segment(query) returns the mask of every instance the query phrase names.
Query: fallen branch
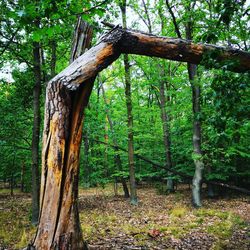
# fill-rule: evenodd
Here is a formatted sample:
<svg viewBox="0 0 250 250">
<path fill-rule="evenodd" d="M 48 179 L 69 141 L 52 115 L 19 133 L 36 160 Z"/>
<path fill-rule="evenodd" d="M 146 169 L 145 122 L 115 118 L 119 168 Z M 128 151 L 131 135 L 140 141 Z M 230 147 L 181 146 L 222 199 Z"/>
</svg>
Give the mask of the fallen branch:
<svg viewBox="0 0 250 250">
<path fill-rule="evenodd" d="M 188 180 L 192 181 L 192 177 L 186 174 L 167 167 L 166 165 L 164 166 L 151 160 L 144 156 L 143 156 L 136 153 L 134 155 L 139 159 L 140 159 L 152 165 L 170 172 Z M 250 195 L 250 190 L 232 185 L 215 181 L 214 181 L 203 179 L 202 183 L 210 184 L 218 186 L 240 192 L 245 194 Z M 98 143 L 106 145 L 120 150 L 127 153 L 129 152 L 125 149 L 117 145 L 110 144 L 96 139 L 90 139 Z"/>
</svg>

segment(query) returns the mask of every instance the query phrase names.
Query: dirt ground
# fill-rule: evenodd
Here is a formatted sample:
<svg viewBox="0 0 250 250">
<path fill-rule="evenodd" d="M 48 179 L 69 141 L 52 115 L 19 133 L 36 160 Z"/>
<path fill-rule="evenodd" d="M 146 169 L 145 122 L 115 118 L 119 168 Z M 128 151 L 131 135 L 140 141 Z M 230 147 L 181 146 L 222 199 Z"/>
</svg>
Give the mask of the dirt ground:
<svg viewBox="0 0 250 250">
<path fill-rule="evenodd" d="M 175 193 L 168 195 L 159 194 L 159 190 L 153 187 L 145 187 L 138 189 L 139 205 L 135 206 L 130 205 L 129 200 L 123 198 L 121 190 L 119 190 L 119 196 L 115 196 L 111 185 L 104 189 L 100 188 L 80 189 L 79 201 L 80 219 L 84 238 L 90 249 L 132 249 L 136 250 L 159 249 L 181 249 L 185 250 L 198 249 L 226 249 L 245 250 L 250 249 L 250 200 L 248 196 L 233 195 L 208 199 L 204 193 L 203 200 L 203 207 L 199 209 L 193 209 L 190 202 L 191 198 L 191 193 L 187 186 L 182 185 Z M 30 224 L 31 206 L 30 196 L 26 194 L 17 193 L 12 197 L 4 192 L 0 192 L 0 249 L 20 249 L 28 244 L 35 232 L 35 228 Z"/>
</svg>

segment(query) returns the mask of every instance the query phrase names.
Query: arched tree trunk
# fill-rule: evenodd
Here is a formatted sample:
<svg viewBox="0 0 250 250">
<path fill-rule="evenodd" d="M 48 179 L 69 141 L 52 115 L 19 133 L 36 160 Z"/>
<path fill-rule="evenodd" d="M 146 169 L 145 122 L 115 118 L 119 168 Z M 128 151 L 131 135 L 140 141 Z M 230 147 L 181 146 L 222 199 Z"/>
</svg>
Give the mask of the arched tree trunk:
<svg viewBox="0 0 250 250">
<path fill-rule="evenodd" d="M 229 59 L 237 59 L 237 65 L 233 65 L 231 69 L 240 72 L 250 70 L 249 61 L 250 57 L 249 53 L 231 49 L 219 48 L 211 45 L 193 44 L 192 42 L 183 40 L 159 37 L 127 30 L 116 27 L 103 37 L 99 43 L 81 56 L 48 83 L 46 91 L 45 121 L 43 139 L 41 193 L 39 223 L 37 231 L 32 247 L 38 249 L 83 249 L 83 243 L 82 239 L 77 205 L 78 191 L 79 159 L 79 154 L 82 131 L 83 112 L 88 102 L 96 75 L 118 58 L 121 53 L 130 53 L 154 56 L 193 63 L 203 62 L 202 60 L 204 53 L 214 51 L 219 51 L 219 54 L 215 55 L 214 60 L 223 64 Z"/>
</svg>

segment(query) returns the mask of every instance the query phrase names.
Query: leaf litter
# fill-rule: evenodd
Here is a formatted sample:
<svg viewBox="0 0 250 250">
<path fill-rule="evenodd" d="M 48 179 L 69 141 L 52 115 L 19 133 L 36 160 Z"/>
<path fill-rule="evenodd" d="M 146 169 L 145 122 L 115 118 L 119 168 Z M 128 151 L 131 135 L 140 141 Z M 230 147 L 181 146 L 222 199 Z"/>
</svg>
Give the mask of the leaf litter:
<svg viewBox="0 0 250 250">
<path fill-rule="evenodd" d="M 250 250 L 250 208 L 249 197 L 244 196 L 234 195 L 213 199 L 209 199 L 203 196 L 203 208 L 197 209 L 192 208 L 191 203 L 191 193 L 187 186 L 183 185 L 179 187 L 177 192 L 167 195 L 158 194 L 155 188 L 149 186 L 138 189 L 139 204 L 136 206 L 130 205 L 129 199 L 124 199 L 120 188 L 119 192 L 120 196 L 114 196 L 112 186 L 108 185 L 105 189 L 99 188 L 80 189 L 79 202 L 80 220 L 84 239 L 88 243 L 89 249 L 122 249 L 127 250 L 170 249 L 181 249 L 185 250 L 198 249 L 205 250 L 207 249 Z M 26 246 L 31 240 L 35 232 L 35 228 L 30 224 L 31 206 L 31 200 L 29 195 L 25 194 L 17 194 L 13 197 L 0 193 L 0 249 L 9 250 L 20 249 Z"/>
</svg>

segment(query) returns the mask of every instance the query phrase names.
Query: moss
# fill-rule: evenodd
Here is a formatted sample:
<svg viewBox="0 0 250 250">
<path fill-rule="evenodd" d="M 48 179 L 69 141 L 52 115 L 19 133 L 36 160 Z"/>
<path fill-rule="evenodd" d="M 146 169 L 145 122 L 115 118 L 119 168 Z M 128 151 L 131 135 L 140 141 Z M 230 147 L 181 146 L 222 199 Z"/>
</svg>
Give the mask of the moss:
<svg viewBox="0 0 250 250">
<path fill-rule="evenodd" d="M 202 225 L 204 222 L 204 218 L 198 218 L 196 221 L 197 224 Z"/>
<path fill-rule="evenodd" d="M 221 239 L 225 239 L 230 238 L 233 232 L 233 225 L 231 221 L 229 220 L 225 221 L 223 221 L 212 224 L 214 225 L 209 225 L 207 228 L 207 232 L 214 235 L 214 236 L 219 238 Z"/>
<path fill-rule="evenodd" d="M 170 213 L 171 218 L 172 217 L 176 217 L 180 218 L 184 217 L 187 213 L 187 211 L 188 213 L 187 208 L 183 207 L 177 207 L 173 209 L 172 209 Z"/>
<path fill-rule="evenodd" d="M 185 235 L 185 234 L 187 231 L 188 230 L 184 227 L 180 226 L 174 226 L 170 225 L 172 226 L 164 226 L 159 228 L 159 230 L 165 234 L 166 235 L 170 236 L 174 236 L 176 238 L 180 238 Z"/>
<path fill-rule="evenodd" d="M 27 246 L 29 242 L 28 237 L 28 236 L 25 230 L 23 230 L 23 231 L 20 242 L 17 244 L 15 246 L 16 249 L 22 249 Z"/>
<path fill-rule="evenodd" d="M 197 210 L 196 209 L 195 215 L 199 217 L 219 217 L 217 218 L 222 219 L 224 220 L 228 218 L 230 215 L 231 217 L 231 213 L 226 211 L 220 211 L 213 209 L 209 209 L 201 208 Z"/>
</svg>

